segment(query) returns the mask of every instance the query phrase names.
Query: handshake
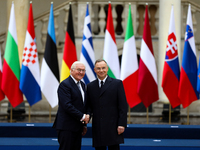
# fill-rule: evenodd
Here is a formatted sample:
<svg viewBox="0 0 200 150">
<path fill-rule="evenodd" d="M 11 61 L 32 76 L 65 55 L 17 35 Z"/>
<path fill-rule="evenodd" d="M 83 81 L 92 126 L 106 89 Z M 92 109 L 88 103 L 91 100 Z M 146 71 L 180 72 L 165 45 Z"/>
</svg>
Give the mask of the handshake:
<svg viewBox="0 0 200 150">
<path fill-rule="evenodd" d="M 85 114 L 85 117 L 82 121 L 82 123 L 88 124 L 90 120 L 90 115 L 89 114 Z"/>
</svg>

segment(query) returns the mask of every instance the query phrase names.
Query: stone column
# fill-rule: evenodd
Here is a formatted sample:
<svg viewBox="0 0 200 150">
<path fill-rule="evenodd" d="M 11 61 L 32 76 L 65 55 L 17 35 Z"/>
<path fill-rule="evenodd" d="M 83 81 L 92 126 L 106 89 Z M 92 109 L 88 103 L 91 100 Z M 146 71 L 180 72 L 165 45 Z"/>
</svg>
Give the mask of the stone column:
<svg viewBox="0 0 200 150">
<path fill-rule="evenodd" d="M 28 18 L 29 10 L 29 0 L 7 0 L 7 27 L 9 23 L 10 13 L 12 1 L 14 1 L 15 16 L 16 24 L 17 33 L 18 47 L 20 63 L 20 67 L 21 66 L 23 50 L 24 46 L 25 38 L 27 27 Z"/>
<path fill-rule="evenodd" d="M 179 65 L 181 64 L 180 61 L 180 56 L 182 56 L 181 51 L 182 47 L 181 49 L 181 0 L 160 0 L 159 3 L 159 37 L 158 56 L 158 79 L 159 97 L 160 101 L 168 102 L 168 100 L 161 86 L 162 82 L 162 77 L 164 62 L 165 57 L 167 40 L 168 36 L 169 25 L 170 19 L 171 9 L 171 5 L 175 6 L 174 7 L 175 28 L 176 34 L 177 43 L 179 59 Z"/>
</svg>

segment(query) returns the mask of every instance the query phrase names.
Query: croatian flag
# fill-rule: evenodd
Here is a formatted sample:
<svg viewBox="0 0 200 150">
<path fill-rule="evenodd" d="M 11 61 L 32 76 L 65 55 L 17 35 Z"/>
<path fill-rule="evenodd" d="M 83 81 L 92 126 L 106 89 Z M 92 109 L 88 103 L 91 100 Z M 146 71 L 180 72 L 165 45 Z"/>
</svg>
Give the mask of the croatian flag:
<svg viewBox="0 0 200 150">
<path fill-rule="evenodd" d="M 189 4 L 188 10 L 187 21 L 185 37 L 185 41 L 183 55 L 182 65 L 181 69 L 180 78 L 179 90 L 178 95 L 184 108 L 188 107 L 191 103 L 199 98 L 199 95 L 196 89 L 197 85 L 197 68 L 196 53 L 194 36 L 193 31 L 193 27 L 191 13 L 191 7 Z"/>
<path fill-rule="evenodd" d="M 25 43 L 23 53 L 22 62 L 22 66 L 20 80 L 20 88 L 23 93 L 27 99 L 30 105 L 31 106 L 41 100 L 40 80 L 39 66 L 37 49 L 36 46 L 35 35 L 33 18 L 32 7 L 32 3 L 30 4 L 29 15 L 28 24 L 26 34 Z"/>
<path fill-rule="evenodd" d="M 169 28 L 167 44 L 165 61 L 164 64 L 162 80 L 162 86 L 163 90 L 170 102 L 170 103 L 172 106 L 174 108 L 180 105 L 181 103 L 179 98 L 178 97 L 179 82 L 180 76 L 180 72 L 178 56 L 178 50 L 176 38 L 175 27 L 174 12 L 173 7 L 172 5 L 171 12 L 170 23 Z"/>
<path fill-rule="evenodd" d="M 80 57 L 80 61 L 84 63 L 86 67 L 86 71 L 85 75 L 83 79 L 86 84 L 87 84 L 96 79 L 96 75 L 94 71 L 95 56 L 94 53 L 92 38 L 91 26 L 90 23 L 91 23 L 90 18 L 88 5 L 87 3 L 86 14 L 84 24 L 83 36 L 82 47 L 82 51 Z"/>
</svg>

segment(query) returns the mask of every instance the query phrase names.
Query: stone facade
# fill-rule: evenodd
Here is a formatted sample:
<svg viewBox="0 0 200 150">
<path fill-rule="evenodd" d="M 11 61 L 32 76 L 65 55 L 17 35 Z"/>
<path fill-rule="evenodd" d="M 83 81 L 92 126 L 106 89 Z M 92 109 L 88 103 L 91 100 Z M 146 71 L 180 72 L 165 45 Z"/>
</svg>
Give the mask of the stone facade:
<svg viewBox="0 0 200 150">
<path fill-rule="evenodd" d="M 149 6 L 149 15 L 154 53 L 158 72 L 158 79 L 160 100 L 152 104 L 152 112 L 156 114 L 161 114 L 163 110 L 163 104 L 168 103 L 166 97 L 163 92 L 161 87 L 162 69 L 162 58 L 160 61 L 161 54 L 165 56 L 165 51 L 161 53 L 159 51 L 159 46 L 160 42 L 159 38 L 161 33 L 167 35 L 168 31 L 169 17 L 165 19 L 167 25 L 165 29 L 159 30 L 161 24 L 159 21 L 162 11 L 159 6 L 163 3 L 163 0 L 138 0 L 122 1 L 116 0 L 112 2 L 112 12 L 116 35 L 116 40 L 119 57 L 122 53 L 128 13 L 128 6 L 130 1 L 131 3 L 134 30 L 136 41 L 136 45 L 138 56 L 140 53 L 141 42 L 143 31 L 145 4 L 147 2 Z M 108 2 L 104 0 L 100 1 L 89 1 L 89 4 L 93 37 L 93 41 L 96 59 L 103 57 L 104 36 L 104 32 L 106 24 L 106 20 L 107 6 Z M 37 47 L 39 54 L 39 60 L 41 65 L 44 52 L 44 48 L 46 40 L 49 13 L 51 0 L 33 0 L 33 11 L 37 43 Z M 200 2 L 197 0 L 176 0 L 180 2 L 179 7 L 181 11 L 180 15 L 175 9 L 175 16 L 180 18 L 180 26 L 176 26 L 180 32 L 179 37 L 180 43 L 178 46 L 180 50 L 179 55 L 181 61 L 182 57 L 182 54 L 184 42 L 185 27 L 187 16 L 187 8 L 189 3 L 191 3 L 192 8 L 194 32 L 196 42 L 197 56 L 199 56 L 200 34 L 199 35 L 200 29 L 197 25 L 200 21 L 199 15 L 200 11 Z M 59 69 L 61 69 L 61 65 L 64 42 L 66 28 L 68 17 L 69 1 L 63 0 L 56 0 L 54 3 L 54 10 L 56 38 L 58 51 Z M 78 60 L 79 59 L 82 45 L 82 33 L 86 7 L 86 0 L 73 0 L 72 5 L 74 26 L 76 41 L 75 39 Z M 8 20 L 10 8 L 9 2 L 5 0 L 0 2 L 0 23 L 0 46 L 3 58 L 7 28 L 5 20 Z M 41 101 L 31 107 L 31 113 L 43 112 L 48 112 L 50 108 L 47 101 L 44 97 Z M 196 101 L 191 104 L 190 109 L 190 113 L 200 113 L 200 101 Z M 1 112 L 6 112 L 7 108 L 7 101 L 3 100 L 1 103 Z M 54 115 L 58 108 L 56 107 L 50 110 Z M 186 109 L 181 108 L 181 114 L 187 114 Z M 27 8 L 27 0 L 21 5 Z M 170 16 L 170 9 L 166 12 L 165 16 Z M 22 22 L 27 25 L 27 18 Z M 26 33 L 26 26 L 25 28 L 20 31 Z M 28 103 L 26 103 L 26 109 L 28 113 Z M 21 17 L 19 13 L 15 19 Z M 162 44 L 166 45 L 165 40 Z M 22 41 L 21 45 L 25 45 Z M 16 0 L 15 3 L 19 3 Z M 21 52 L 23 49 L 19 49 Z M 27 15 L 22 16 L 27 17 Z"/>
</svg>

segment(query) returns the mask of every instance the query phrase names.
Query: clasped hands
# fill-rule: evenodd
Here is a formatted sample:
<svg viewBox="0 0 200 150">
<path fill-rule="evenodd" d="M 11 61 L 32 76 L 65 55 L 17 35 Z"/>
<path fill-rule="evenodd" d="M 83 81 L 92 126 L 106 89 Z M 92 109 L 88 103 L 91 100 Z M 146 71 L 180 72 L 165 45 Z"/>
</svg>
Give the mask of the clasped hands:
<svg viewBox="0 0 200 150">
<path fill-rule="evenodd" d="M 85 114 L 85 117 L 82 121 L 83 123 L 88 124 L 90 120 L 90 115 L 89 114 Z"/>
</svg>

